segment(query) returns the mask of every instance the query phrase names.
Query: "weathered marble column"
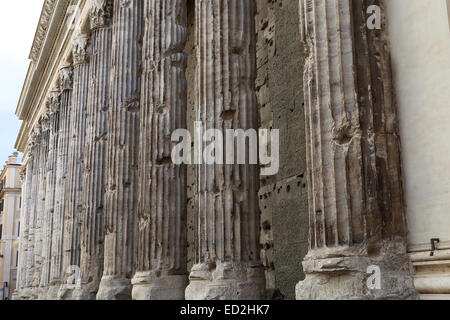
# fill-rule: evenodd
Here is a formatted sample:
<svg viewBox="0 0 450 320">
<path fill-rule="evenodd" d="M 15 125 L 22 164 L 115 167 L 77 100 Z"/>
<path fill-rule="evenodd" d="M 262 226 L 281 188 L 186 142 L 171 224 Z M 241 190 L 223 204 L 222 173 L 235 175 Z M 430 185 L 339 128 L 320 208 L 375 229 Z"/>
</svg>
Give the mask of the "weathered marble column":
<svg viewBox="0 0 450 320">
<path fill-rule="evenodd" d="M 36 211 L 35 232 L 34 259 L 33 289 L 33 299 L 37 299 L 39 294 L 39 289 L 42 267 L 42 231 L 45 206 L 46 184 L 48 151 L 50 123 L 47 111 L 46 109 L 39 119 L 39 123 L 41 127 L 40 152 L 38 178 L 38 189 L 36 195 Z"/>
<path fill-rule="evenodd" d="M 186 128 L 187 88 L 185 73 L 187 58 L 183 51 L 187 36 L 187 13 L 185 0 L 166 0 L 162 1 L 146 0 L 145 5 L 144 66 L 143 67 L 140 142 L 139 176 L 139 198 L 137 272 L 133 280 L 133 300 L 183 300 L 187 283 L 186 196 L 186 165 L 175 165 L 171 159 L 172 149 L 175 145 L 170 141 L 174 130 Z"/>
<path fill-rule="evenodd" d="M 310 250 L 303 264 L 307 279 L 297 285 L 296 291 L 298 299 L 403 299 L 416 297 L 412 279 L 409 273 L 409 262 L 406 252 L 406 226 L 401 174 L 398 130 L 395 100 L 393 96 L 390 59 L 385 22 L 380 30 L 368 30 L 366 23 L 367 6 L 371 4 L 383 5 L 383 1 L 347 0 L 337 1 L 321 0 L 311 1 L 301 1 L 304 44 L 307 52 L 304 79 L 309 190 L 310 238 Z M 372 284 L 367 285 L 369 265 L 381 270 L 381 288 L 372 291 Z"/>
<path fill-rule="evenodd" d="M 64 67 L 60 73 L 60 90 L 61 88 L 60 105 L 59 132 L 58 137 L 56 178 L 55 201 L 55 209 L 53 217 L 53 227 L 51 255 L 50 280 L 50 286 L 47 297 L 50 301 L 58 298 L 58 292 L 62 283 L 63 272 L 62 268 L 64 229 L 64 217 L 66 201 L 67 188 L 66 188 L 68 160 L 69 132 L 71 120 L 70 115 L 72 98 L 73 78 L 73 67 Z"/>
<path fill-rule="evenodd" d="M 27 270 L 26 265 L 28 254 L 29 222 L 30 224 L 30 199 L 32 183 L 32 175 L 34 160 L 32 141 L 29 141 L 26 152 L 27 156 L 25 167 L 25 175 L 22 186 L 22 197 L 21 220 L 21 224 L 19 256 L 19 262 L 17 280 L 17 297 L 20 299 L 27 299 L 26 292 L 25 293 Z"/>
<path fill-rule="evenodd" d="M 20 299 L 20 292 L 23 286 L 22 277 L 21 263 L 23 262 L 23 253 L 25 246 L 23 245 L 24 241 L 24 223 L 26 219 L 24 212 L 24 208 L 26 208 L 27 186 L 27 173 L 28 163 L 26 160 L 22 162 L 22 167 L 20 172 L 21 192 L 21 210 L 20 217 L 22 224 L 19 236 L 19 252 L 17 274 L 16 283 L 16 287 L 13 293 L 12 300 L 16 300 Z"/>
<path fill-rule="evenodd" d="M 84 153 L 86 129 L 86 123 L 87 103 L 89 84 L 89 35 L 81 34 L 74 39 L 72 54 L 73 60 L 73 85 L 70 118 L 68 157 L 67 177 L 66 186 L 66 203 L 64 215 L 63 268 L 63 283 L 58 294 L 59 299 L 71 299 L 73 290 L 78 284 L 68 281 L 69 277 L 76 281 L 80 271 L 75 269 L 80 267 L 80 262 L 81 244 L 80 237 L 81 217 L 84 210 L 82 200 L 82 188 L 84 161 Z"/>
<path fill-rule="evenodd" d="M 26 274 L 25 291 L 27 292 L 26 297 L 33 300 L 35 293 L 33 289 L 33 285 L 35 268 L 35 256 L 36 234 L 38 202 L 38 196 L 40 181 L 40 172 L 42 151 L 41 146 L 42 129 L 39 121 L 34 125 L 33 133 L 31 137 L 32 142 L 33 164 L 32 179 L 31 190 L 29 200 L 30 200 L 29 223 L 29 232 L 27 250 L 26 267 Z"/>
<path fill-rule="evenodd" d="M 186 299 L 262 299 L 265 295 L 265 278 L 260 256 L 259 238 L 260 234 L 260 211 L 257 195 L 259 187 L 259 166 L 247 164 L 243 165 L 203 165 L 197 166 L 198 210 L 196 218 L 196 263 L 190 275 L 191 282 L 186 291 Z M 226 1 L 196 0 L 197 39 L 198 43 L 197 96 L 197 120 L 201 121 L 205 130 L 214 129 L 220 130 L 225 138 L 225 129 L 258 129 L 258 114 L 255 87 L 256 52 L 255 47 L 256 38 L 254 20 L 255 2 L 251 0 L 232 0 Z M 202 142 L 204 151 L 208 143 Z M 226 154 L 225 146 L 222 153 Z"/>
<path fill-rule="evenodd" d="M 103 272 L 104 240 L 105 229 L 104 216 L 104 198 L 106 179 L 106 164 L 109 100 L 109 81 L 110 77 L 112 30 L 111 24 L 112 12 L 112 1 L 98 1 L 93 3 L 90 15 L 91 29 L 91 41 L 92 53 L 90 60 L 89 83 L 90 83 L 88 99 L 86 137 L 84 163 L 83 196 L 82 196 L 84 211 L 82 221 L 81 256 L 80 267 L 81 287 L 73 293 L 73 298 L 80 300 L 95 300 Z"/>
<path fill-rule="evenodd" d="M 45 204 L 43 220 L 42 237 L 42 268 L 40 282 L 39 299 L 46 299 L 48 287 L 50 283 L 50 266 L 52 242 L 53 217 L 55 202 L 56 176 L 57 156 L 59 121 L 60 95 L 59 89 L 54 89 L 50 94 L 47 103 L 48 103 L 49 121 L 49 139 L 48 156 L 46 166 L 46 185 Z"/>
<path fill-rule="evenodd" d="M 114 0 L 112 57 L 108 138 L 107 161 L 107 181 L 105 206 L 106 226 L 103 275 L 97 296 L 98 300 L 116 300 L 131 299 L 131 280 L 135 273 L 136 253 L 136 231 L 138 188 L 139 119 L 140 107 L 140 92 L 142 67 L 141 57 L 144 25 L 142 0 Z"/>
</svg>

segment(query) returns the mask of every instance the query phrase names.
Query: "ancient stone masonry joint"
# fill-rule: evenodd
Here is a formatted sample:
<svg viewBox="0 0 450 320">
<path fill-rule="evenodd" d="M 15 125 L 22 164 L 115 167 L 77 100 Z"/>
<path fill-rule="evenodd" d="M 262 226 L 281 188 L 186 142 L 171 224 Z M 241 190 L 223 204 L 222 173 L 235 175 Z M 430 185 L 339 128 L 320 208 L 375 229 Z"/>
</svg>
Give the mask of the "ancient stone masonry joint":
<svg viewBox="0 0 450 320">
<path fill-rule="evenodd" d="M 173 0 L 153 1 L 147 0 L 144 8 L 146 25 L 144 39 L 142 88 L 146 88 L 141 95 L 141 112 L 139 174 L 140 179 L 139 198 L 139 212 L 137 224 L 138 239 L 137 246 L 137 272 L 133 280 L 133 300 L 184 299 L 184 293 L 187 283 L 186 242 L 186 178 L 186 166 L 171 163 L 171 153 L 173 146 L 171 139 L 172 133 L 178 129 L 186 128 L 187 88 L 185 73 L 187 58 L 183 51 L 187 36 L 187 21 L 186 0 Z"/>
<path fill-rule="evenodd" d="M 396 109 L 392 86 L 389 53 L 384 30 L 370 30 L 366 29 L 365 10 L 368 1 L 350 1 L 306 0 L 301 2 L 302 34 L 307 55 L 306 59 L 304 79 L 306 131 L 309 192 L 310 250 L 303 263 L 307 279 L 297 285 L 297 299 L 335 299 L 415 298 L 416 294 L 408 268 L 409 262 L 406 250 L 406 232 L 405 213 L 400 172 L 400 146 L 397 132 Z M 367 268 L 374 264 L 383 270 L 382 290 L 369 291 L 366 286 Z M 384 1 L 376 1 L 382 6 Z"/>
<path fill-rule="evenodd" d="M 259 205 L 258 201 L 259 179 L 259 167 L 255 165 L 198 165 L 196 169 L 196 186 L 198 194 L 198 211 L 195 218 L 195 245 L 196 253 L 195 264 L 190 275 L 190 283 L 186 291 L 186 299 L 204 300 L 227 299 L 261 299 L 265 293 L 264 271 L 260 260 L 259 237 Z M 217 129 L 223 131 L 227 129 L 257 129 L 259 125 L 258 120 L 256 95 L 254 87 L 256 71 L 255 30 L 254 18 L 256 2 L 244 0 L 218 1 L 206 1 L 196 1 L 196 21 L 198 46 L 197 55 L 197 121 L 201 121 L 206 129 Z"/>
</svg>

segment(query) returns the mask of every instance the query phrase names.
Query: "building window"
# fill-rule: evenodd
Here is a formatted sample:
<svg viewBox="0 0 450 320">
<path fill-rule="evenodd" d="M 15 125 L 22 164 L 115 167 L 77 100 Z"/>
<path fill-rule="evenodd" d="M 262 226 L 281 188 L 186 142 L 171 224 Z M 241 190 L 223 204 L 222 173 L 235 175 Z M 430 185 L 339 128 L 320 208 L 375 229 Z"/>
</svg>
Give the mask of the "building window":
<svg viewBox="0 0 450 320">
<path fill-rule="evenodd" d="M 18 265 L 19 253 L 18 249 L 15 249 L 15 266 L 17 269 Z"/>
<path fill-rule="evenodd" d="M 0 205 L 0 213 L 2 213 L 4 209 L 4 200 L 1 200 Z"/>
<path fill-rule="evenodd" d="M 20 219 L 17 219 L 16 222 L 16 234 L 17 238 L 20 238 Z"/>
<path fill-rule="evenodd" d="M 21 202 L 22 198 L 20 195 L 19 200 L 19 209 L 21 209 Z"/>
<path fill-rule="evenodd" d="M 3 226 L 4 225 L 0 224 L 0 241 L 2 238 L 2 232 Z"/>
</svg>

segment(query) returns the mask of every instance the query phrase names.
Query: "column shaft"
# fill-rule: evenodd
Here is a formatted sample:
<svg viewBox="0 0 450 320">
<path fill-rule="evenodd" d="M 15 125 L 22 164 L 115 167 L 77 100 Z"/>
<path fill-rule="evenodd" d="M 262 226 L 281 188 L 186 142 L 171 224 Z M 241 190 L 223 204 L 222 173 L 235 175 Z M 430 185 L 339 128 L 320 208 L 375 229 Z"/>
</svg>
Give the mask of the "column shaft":
<svg viewBox="0 0 450 320">
<path fill-rule="evenodd" d="M 264 297 L 265 291 L 264 271 L 260 262 L 259 233 L 260 228 L 259 217 L 260 213 L 257 195 L 259 187 L 259 166 L 247 164 L 241 165 L 203 164 L 196 167 L 197 190 L 199 202 L 196 220 L 196 263 L 190 275 L 191 282 L 186 291 L 186 299 L 260 299 Z M 241 129 L 258 129 L 258 110 L 255 90 L 256 58 L 255 43 L 256 39 L 254 18 L 255 10 L 255 2 L 250 0 L 204 1 L 196 0 L 197 39 L 198 43 L 197 56 L 198 61 L 197 74 L 197 120 L 201 122 L 205 130 L 215 129 L 220 131 L 224 138 L 226 130 Z M 202 150 L 206 150 L 209 143 L 202 140 Z M 225 146 L 218 146 L 223 147 L 222 154 L 227 155 Z"/>
<path fill-rule="evenodd" d="M 367 28 L 366 11 L 369 4 L 383 5 L 383 1 L 349 0 L 338 1 L 322 0 L 312 1 L 301 1 L 304 40 L 307 53 L 304 80 L 310 220 L 310 251 L 303 264 L 307 278 L 297 286 L 297 298 L 302 299 L 340 299 L 403 298 L 414 297 L 415 293 L 408 270 L 409 261 L 406 252 L 406 229 L 401 176 L 399 142 L 395 101 L 393 97 L 390 63 L 385 24 L 382 30 L 371 30 Z M 382 290 L 369 290 L 366 281 L 369 276 L 366 271 L 370 265 L 380 267 L 382 274 Z"/>
<path fill-rule="evenodd" d="M 185 73 L 187 58 L 183 51 L 187 36 L 187 21 L 186 0 L 166 0 L 162 1 L 146 0 L 145 5 L 145 17 L 146 25 L 144 37 L 144 60 L 142 86 L 139 174 L 140 181 L 139 194 L 139 203 L 137 273 L 133 281 L 133 299 L 143 300 L 176 299 L 182 300 L 187 283 L 186 216 L 187 211 L 186 204 L 186 165 L 175 165 L 170 158 L 174 144 L 170 141 L 174 130 L 186 128 L 187 88 Z"/>
<path fill-rule="evenodd" d="M 58 137 L 59 125 L 60 92 L 55 90 L 50 95 L 48 101 L 50 129 L 49 134 L 49 141 L 46 177 L 46 186 L 45 205 L 43 221 L 42 244 L 42 269 L 40 281 L 40 286 L 39 299 L 46 299 L 48 287 L 50 283 L 50 268 L 52 241 L 53 225 L 53 216 L 55 204 L 56 174 Z"/>
<path fill-rule="evenodd" d="M 22 197 L 21 220 L 20 245 L 19 254 L 19 263 L 17 281 L 18 295 L 19 299 L 26 299 L 26 291 L 25 293 L 27 270 L 28 242 L 29 234 L 30 212 L 30 198 L 32 182 L 33 158 L 32 145 L 30 140 L 27 149 L 27 156 L 28 158 L 26 164 L 24 183 L 22 185 Z"/>
<path fill-rule="evenodd" d="M 33 133 L 31 138 L 32 142 L 33 164 L 31 190 L 29 200 L 30 200 L 29 223 L 29 233 L 27 249 L 26 267 L 26 281 L 25 286 L 28 299 L 34 299 L 34 293 L 33 286 L 35 267 L 35 257 L 36 235 L 37 218 L 39 185 L 40 185 L 40 175 L 42 151 L 41 146 L 42 129 L 40 123 L 38 122 L 33 129 Z"/>
<path fill-rule="evenodd" d="M 104 199 L 106 180 L 106 168 L 109 98 L 109 81 L 110 77 L 112 30 L 111 26 L 112 8 L 112 0 L 101 2 L 94 2 L 91 11 L 90 18 L 92 31 L 91 36 L 92 53 L 90 61 L 89 81 L 90 85 L 88 99 L 86 137 L 84 163 L 83 196 L 82 196 L 84 211 L 81 228 L 82 232 L 81 247 L 81 259 L 80 263 L 81 271 L 81 288 L 74 293 L 74 298 L 81 300 L 95 300 L 103 272 L 104 256 L 104 233 L 105 223 Z"/>
<path fill-rule="evenodd" d="M 80 258 L 81 245 L 80 238 L 81 217 L 84 210 L 82 200 L 82 188 L 86 126 L 87 101 L 89 84 L 89 73 L 88 54 L 89 37 L 86 35 L 80 35 L 74 40 L 73 49 L 73 85 L 70 118 L 67 177 L 66 186 L 66 201 L 64 223 L 63 264 L 63 284 L 58 294 L 60 299 L 71 299 L 73 290 L 77 285 L 77 283 L 68 283 L 69 276 L 76 281 L 79 276 Z"/>
<path fill-rule="evenodd" d="M 53 220 L 53 227 L 51 255 L 50 280 L 50 286 L 47 297 L 50 301 L 57 299 L 59 290 L 62 283 L 63 272 L 62 267 L 64 231 L 64 217 L 66 201 L 67 187 L 67 178 L 69 135 L 70 125 L 71 121 L 70 115 L 72 90 L 73 86 L 73 71 L 72 67 L 66 67 L 61 70 L 60 77 L 60 87 L 61 91 L 60 104 L 60 116 L 58 140 L 56 178 L 55 201 L 55 208 Z"/>
<path fill-rule="evenodd" d="M 33 298 L 37 300 L 39 293 L 39 289 L 42 267 L 42 232 L 45 207 L 46 183 L 49 136 L 50 125 L 47 110 L 45 110 L 39 121 L 42 130 L 41 134 L 40 151 L 38 179 L 38 186 L 36 204 L 35 242 L 34 251 L 34 258 L 33 291 Z"/>
<path fill-rule="evenodd" d="M 106 213 L 106 224 L 104 266 L 104 271 L 97 297 L 98 300 L 131 299 L 131 279 L 135 274 L 136 252 L 136 231 L 138 183 L 139 120 L 140 107 L 141 65 L 143 30 L 144 23 L 143 16 L 143 0 L 114 0 L 113 25 L 112 60 L 108 140 L 107 161 L 107 184 L 105 205 Z"/>
</svg>

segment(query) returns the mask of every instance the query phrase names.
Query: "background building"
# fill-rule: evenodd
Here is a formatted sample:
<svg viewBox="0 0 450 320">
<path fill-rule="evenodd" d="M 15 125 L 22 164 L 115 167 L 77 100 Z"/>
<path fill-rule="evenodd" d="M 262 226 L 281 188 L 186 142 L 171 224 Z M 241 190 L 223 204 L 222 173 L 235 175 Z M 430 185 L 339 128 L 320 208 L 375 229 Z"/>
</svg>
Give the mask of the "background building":
<svg viewBox="0 0 450 320">
<path fill-rule="evenodd" d="M 21 174 L 21 166 L 18 162 L 18 157 L 14 155 L 9 157 L 0 175 L 0 299 L 11 299 L 13 292 L 16 287 L 16 282 L 18 262 L 20 223 L 21 189 L 20 172 Z"/>
</svg>

